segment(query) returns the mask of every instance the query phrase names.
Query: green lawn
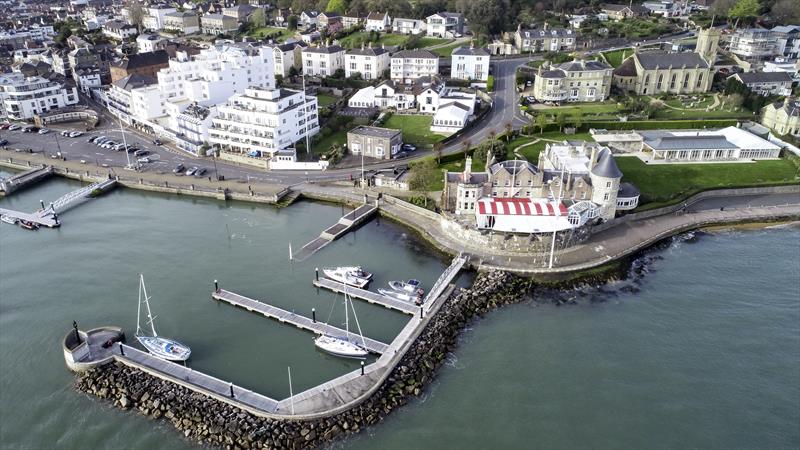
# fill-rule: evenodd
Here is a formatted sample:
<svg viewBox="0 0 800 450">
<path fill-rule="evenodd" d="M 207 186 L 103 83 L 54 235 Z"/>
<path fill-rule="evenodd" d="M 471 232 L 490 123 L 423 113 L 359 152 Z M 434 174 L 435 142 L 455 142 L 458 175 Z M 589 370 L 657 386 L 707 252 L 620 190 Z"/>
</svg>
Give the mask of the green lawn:
<svg viewBox="0 0 800 450">
<path fill-rule="evenodd" d="M 668 164 L 648 165 L 636 157 L 616 157 L 617 165 L 623 173 L 623 181 L 633 182 L 641 192 L 640 205 L 650 203 L 645 209 L 675 203 L 702 190 L 722 188 L 744 187 L 771 184 L 790 184 L 798 182 L 798 169 L 787 159 L 761 161 L 749 163 L 681 164 Z"/>
<path fill-rule="evenodd" d="M 677 110 L 669 108 L 664 108 L 656 111 L 653 117 L 655 119 L 714 119 L 733 118 L 754 117 L 752 112 L 740 106 L 737 111 L 729 107 L 727 108 L 719 108 L 709 111 L 703 109 L 699 110 Z"/>
<path fill-rule="evenodd" d="M 541 109 L 535 108 L 533 111 L 552 115 L 563 114 L 567 117 L 574 116 L 576 112 L 580 112 L 585 116 L 600 116 L 616 118 L 620 105 L 615 102 L 605 102 L 599 103 L 595 102 L 591 103 L 571 104 L 566 106 L 556 107 L 552 107 Z M 598 117 L 592 117 L 594 120 Z"/>
<path fill-rule="evenodd" d="M 319 107 L 326 107 L 334 103 L 340 99 L 340 97 L 337 97 L 330 94 L 325 94 L 321 93 L 316 95 Z"/>
<path fill-rule="evenodd" d="M 606 52 L 602 53 L 605 58 L 610 65 L 615 68 L 620 66 L 624 60 L 623 53 L 625 57 L 633 55 L 633 49 L 624 49 Z"/>
<path fill-rule="evenodd" d="M 422 37 L 414 44 L 409 47 L 412 49 L 421 48 L 425 48 L 436 45 L 444 44 L 453 41 L 450 39 L 437 38 L 429 37 Z"/>
<path fill-rule="evenodd" d="M 383 127 L 393 129 L 398 129 L 402 131 L 404 142 L 419 145 L 430 145 L 442 140 L 445 136 L 434 133 L 430 131 L 431 122 L 433 117 L 426 115 L 399 115 L 395 114 L 387 120 Z"/>
<path fill-rule="evenodd" d="M 277 33 L 281 34 L 275 39 L 280 42 L 285 40 L 294 35 L 294 32 L 284 28 L 270 27 L 262 27 L 257 29 L 253 30 L 248 33 L 248 36 L 260 39 L 262 39 L 269 35 Z"/>
<path fill-rule="evenodd" d="M 369 32 L 364 31 L 353 33 L 339 40 L 342 47 L 347 49 L 358 48 L 364 43 L 364 45 L 368 45 Z M 373 46 L 378 46 L 383 45 L 392 46 L 397 45 L 402 46 L 409 38 L 408 36 L 399 34 L 381 34 L 379 38 L 378 42 L 373 42 Z"/>
<path fill-rule="evenodd" d="M 458 44 L 453 44 L 439 48 L 433 49 L 430 51 L 437 54 L 441 57 L 448 58 L 451 56 L 453 50 L 458 47 L 464 46 L 463 43 Z"/>
<path fill-rule="evenodd" d="M 347 143 L 347 130 L 342 130 L 323 138 L 316 143 L 312 144 L 312 154 L 320 154 L 328 151 L 333 144 L 338 144 L 343 145 Z"/>
</svg>

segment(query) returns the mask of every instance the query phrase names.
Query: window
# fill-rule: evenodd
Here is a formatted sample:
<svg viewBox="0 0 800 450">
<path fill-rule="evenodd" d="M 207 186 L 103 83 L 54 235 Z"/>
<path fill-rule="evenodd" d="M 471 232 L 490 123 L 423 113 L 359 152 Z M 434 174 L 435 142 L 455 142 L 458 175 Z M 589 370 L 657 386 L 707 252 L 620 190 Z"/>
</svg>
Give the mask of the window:
<svg viewBox="0 0 800 450">
<path fill-rule="evenodd" d="M 605 201 L 609 200 L 609 198 L 610 194 L 608 193 L 607 192 L 604 196 L 604 200 L 607 200 Z"/>
<path fill-rule="evenodd" d="M 609 188 L 610 188 L 612 184 L 612 182 L 608 181 L 606 187 Z"/>
</svg>

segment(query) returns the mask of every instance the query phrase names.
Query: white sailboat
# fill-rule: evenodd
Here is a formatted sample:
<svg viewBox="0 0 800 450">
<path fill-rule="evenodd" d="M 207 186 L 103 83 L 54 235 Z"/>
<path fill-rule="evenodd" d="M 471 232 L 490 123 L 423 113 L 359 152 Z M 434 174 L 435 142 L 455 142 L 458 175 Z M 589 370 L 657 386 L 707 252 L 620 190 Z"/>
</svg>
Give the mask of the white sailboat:
<svg viewBox="0 0 800 450">
<path fill-rule="evenodd" d="M 187 346 L 175 340 L 158 336 L 154 326 L 154 321 L 155 317 L 152 316 L 149 304 L 149 299 L 143 279 L 143 275 L 140 273 L 139 300 L 137 311 L 137 328 L 135 336 L 140 343 L 154 356 L 171 361 L 185 361 L 190 357 L 191 349 Z M 152 336 L 144 335 L 140 322 L 142 302 L 146 306 L 147 322 L 151 328 Z"/>
<path fill-rule="evenodd" d="M 315 346 L 321 350 L 336 356 L 351 358 L 365 358 L 369 352 L 366 349 L 366 344 L 351 300 L 350 300 L 345 286 L 344 298 L 345 316 L 345 336 L 343 337 L 324 334 L 315 339 Z M 352 309 L 355 321 L 358 328 L 361 344 L 359 345 L 356 338 L 351 337 L 349 330 L 349 319 L 348 302 Z"/>
</svg>

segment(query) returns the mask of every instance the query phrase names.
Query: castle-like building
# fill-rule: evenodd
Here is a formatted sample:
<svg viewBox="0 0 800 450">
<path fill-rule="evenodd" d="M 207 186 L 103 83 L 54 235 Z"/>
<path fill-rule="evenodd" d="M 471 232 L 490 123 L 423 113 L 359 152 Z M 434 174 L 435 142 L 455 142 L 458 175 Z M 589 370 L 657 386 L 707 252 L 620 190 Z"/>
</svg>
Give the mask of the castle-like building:
<svg viewBox="0 0 800 450">
<path fill-rule="evenodd" d="M 490 159 L 484 172 L 471 172 L 471 158 L 467 158 L 464 172 L 446 172 L 442 203 L 445 210 L 463 219 L 474 217 L 478 229 L 516 233 L 539 233 L 556 231 L 580 226 L 590 221 L 612 219 L 617 211 L 633 209 L 638 205 L 639 192 L 633 185 L 621 182 L 622 175 L 610 150 L 595 143 L 565 141 L 550 144 L 540 153 L 538 165 L 519 160 L 497 162 Z"/>
</svg>

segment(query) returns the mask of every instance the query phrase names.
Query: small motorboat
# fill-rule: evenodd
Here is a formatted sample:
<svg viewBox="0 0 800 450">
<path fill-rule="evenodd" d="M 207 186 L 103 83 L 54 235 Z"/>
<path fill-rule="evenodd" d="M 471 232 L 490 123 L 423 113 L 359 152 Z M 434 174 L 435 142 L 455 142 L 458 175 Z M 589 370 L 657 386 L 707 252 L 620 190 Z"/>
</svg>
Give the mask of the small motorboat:
<svg viewBox="0 0 800 450">
<path fill-rule="evenodd" d="M 421 293 L 413 294 L 415 293 L 405 293 L 392 290 L 382 289 L 378 289 L 379 293 L 387 297 L 398 300 L 408 302 L 412 302 L 417 305 L 421 305 L 423 302 L 423 297 Z"/>
<path fill-rule="evenodd" d="M 365 358 L 368 353 L 364 348 L 346 338 L 327 335 L 321 335 L 315 339 L 315 344 L 319 349 L 336 356 L 352 358 Z"/>
<path fill-rule="evenodd" d="M 411 279 L 406 282 L 400 281 L 390 281 L 388 284 L 393 290 L 404 293 L 412 293 L 424 294 L 424 289 L 422 289 L 421 284 L 417 279 Z"/>
<path fill-rule="evenodd" d="M 24 229 L 31 230 L 37 230 L 39 229 L 39 225 L 37 223 L 25 220 L 19 220 L 19 226 Z"/>
<path fill-rule="evenodd" d="M 18 219 L 7 215 L 0 215 L 0 220 L 3 222 L 8 223 L 6 224 L 16 225 L 18 221 Z"/>
<path fill-rule="evenodd" d="M 327 268 L 323 268 L 323 273 L 330 279 L 349 285 L 360 288 L 365 287 L 370 281 L 372 277 L 372 274 L 363 270 L 360 266 L 342 266 L 344 267 Z"/>
</svg>

